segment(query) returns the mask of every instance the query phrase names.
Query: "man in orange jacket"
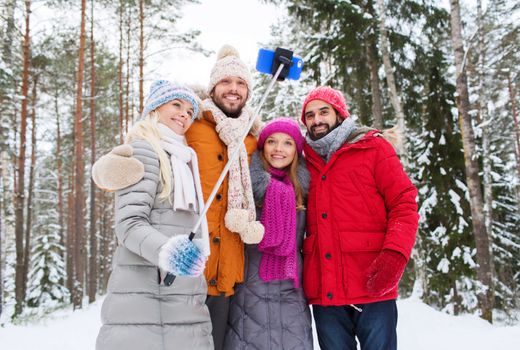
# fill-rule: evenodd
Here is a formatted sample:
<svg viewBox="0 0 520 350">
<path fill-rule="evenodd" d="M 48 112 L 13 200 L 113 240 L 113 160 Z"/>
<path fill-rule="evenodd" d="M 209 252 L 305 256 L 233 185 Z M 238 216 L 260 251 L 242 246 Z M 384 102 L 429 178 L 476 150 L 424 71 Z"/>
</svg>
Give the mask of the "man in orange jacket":
<svg viewBox="0 0 520 350">
<path fill-rule="evenodd" d="M 256 139 L 260 126 L 256 121 L 243 143 L 240 137 L 252 116 L 252 111 L 246 104 L 251 95 L 252 79 L 247 66 L 240 60 L 238 52 L 232 46 L 224 45 L 219 51 L 216 63 L 211 72 L 207 93 L 211 96 L 203 101 L 203 117 L 195 121 L 185 135 L 189 146 L 194 149 L 198 157 L 200 177 L 205 202 L 206 201 L 233 151 L 238 147 L 239 157 L 231 166 L 230 171 L 217 194 L 207 213 L 211 252 L 204 272 L 208 285 L 208 295 L 206 303 L 209 308 L 212 324 L 215 349 L 221 349 L 225 335 L 229 308 L 229 298 L 234 292 L 234 285 L 244 281 L 244 250 L 243 243 L 259 243 L 263 236 L 263 226 L 256 220 L 254 203 L 249 174 L 249 158 L 256 148 Z"/>
</svg>

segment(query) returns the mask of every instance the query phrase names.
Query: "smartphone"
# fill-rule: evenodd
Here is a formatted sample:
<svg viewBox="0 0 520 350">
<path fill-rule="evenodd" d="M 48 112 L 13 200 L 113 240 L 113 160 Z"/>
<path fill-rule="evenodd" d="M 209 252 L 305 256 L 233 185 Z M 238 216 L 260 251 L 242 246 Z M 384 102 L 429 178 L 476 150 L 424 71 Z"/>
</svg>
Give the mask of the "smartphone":
<svg viewBox="0 0 520 350">
<path fill-rule="evenodd" d="M 274 74 L 273 70 L 273 66 L 275 57 L 275 51 L 270 50 L 266 49 L 260 49 L 258 55 L 256 66 L 256 70 L 262 73 L 270 74 Z M 300 57 L 294 56 L 292 58 L 292 65 L 289 70 L 287 74 L 284 78 L 295 80 L 299 79 L 302 71 L 303 65 L 303 61 Z"/>
</svg>

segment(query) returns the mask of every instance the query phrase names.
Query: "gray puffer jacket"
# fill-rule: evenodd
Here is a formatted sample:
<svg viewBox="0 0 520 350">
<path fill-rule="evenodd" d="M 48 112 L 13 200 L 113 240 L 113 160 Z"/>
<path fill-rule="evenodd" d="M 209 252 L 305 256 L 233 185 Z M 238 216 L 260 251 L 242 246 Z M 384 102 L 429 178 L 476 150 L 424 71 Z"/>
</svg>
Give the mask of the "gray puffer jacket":
<svg viewBox="0 0 520 350">
<path fill-rule="evenodd" d="M 310 312 L 302 288 L 295 289 L 292 280 L 288 280 L 265 282 L 260 279 L 258 272 L 262 253 L 258 251 L 257 245 L 245 245 L 245 281 L 237 287 L 231 302 L 227 333 L 224 348 L 228 350 L 248 349 L 275 350 L 304 350 L 313 348 L 313 343 Z M 255 201 L 257 205 L 257 218 L 261 215 L 261 205 L 271 176 L 263 168 L 261 160 L 257 151 L 252 156 L 250 170 Z M 301 251 L 305 230 L 305 211 L 301 210 L 297 212 L 297 250 L 300 285 L 302 276 L 302 256 Z M 301 156 L 298 176 L 306 196 L 308 190 L 309 182 L 309 175 Z"/>
<path fill-rule="evenodd" d="M 115 229 L 118 241 L 113 264 L 113 270 L 108 283 L 108 293 L 102 307 L 101 316 L 103 325 L 98 336 L 96 346 L 96 350 L 130 350 L 213 349 L 211 320 L 205 303 L 207 287 L 204 277 L 177 277 L 174 283 L 168 287 L 159 283 L 158 255 L 161 247 L 171 235 L 188 234 L 198 217 L 194 212 L 174 211 L 170 202 L 159 200 L 158 196 L 162 189 L 159 179 L 159 159 L 151 146 L 146 141 L 138 140 L 132 143 L 135 158 L 143 163 L 145 169 L 144 178 L 134 185 L 116 192 Z"/>
</svg>

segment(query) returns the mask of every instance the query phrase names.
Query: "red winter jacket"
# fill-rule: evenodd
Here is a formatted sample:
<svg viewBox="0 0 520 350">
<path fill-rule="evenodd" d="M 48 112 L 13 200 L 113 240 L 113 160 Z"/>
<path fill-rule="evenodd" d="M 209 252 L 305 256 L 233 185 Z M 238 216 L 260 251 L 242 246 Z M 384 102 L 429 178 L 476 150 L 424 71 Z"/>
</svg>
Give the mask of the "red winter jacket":
<svg viewBox="0 0 520 350">
<path fill-rule="evenodd" d="M 417 191 L 406 174 L 392 146 L 375 131 L 371 131 L 355 143 L 346 143 L 332 155 L 327 163 L 307 144 L 304 149 L 311 180 L 308 198 L 307 227 L 307 236 L 303 244 L 304 264 L 303 285 L 306 296 L 310 304 L 334 305 L 362 304 L 397 298 L 397 287 L 382 297 L 374 298 L 369 297 L 366 289 L 367 269 L 383 248 L 399 252 L 409 260 L 418 225 L 418 219 L 416 197 Z"/>
</svg>

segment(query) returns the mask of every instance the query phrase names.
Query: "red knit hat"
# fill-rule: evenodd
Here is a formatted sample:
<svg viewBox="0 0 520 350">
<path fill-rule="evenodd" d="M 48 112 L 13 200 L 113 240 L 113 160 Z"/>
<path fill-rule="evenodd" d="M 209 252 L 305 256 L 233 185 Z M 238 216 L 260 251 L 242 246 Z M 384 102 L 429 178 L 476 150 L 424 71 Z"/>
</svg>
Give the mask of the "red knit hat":
<svg viewBox="0 0 520 350">
<path fill-rule="evenodd" d="M 260 150 L 262 150 L 265 142 L 268 137 L 274 133 L 278 132 L 287 134 L 292 137 L 295 142 L 298 153 L 301 154 L 305 141 L 297 122 L 295 120 L 285 117 L 279 117 L 267 123 L 262 130 L 258 138 L 257 147 Z"/>
<path fill-rule="evenodd" d="M 329 104 L 337 111 L 340 116 L 344 119 L 350 116 L 350 114 L 347 109 L 346 101 L 342 93 L 339 91 L 327 86 L 320 86 L 310 91 L 303 103 L 301 118 L 302 123 L 305 125 L 305 109 L 308 103 L 314 100 L 320 100 L 325 102 Z"/>
</svg>

